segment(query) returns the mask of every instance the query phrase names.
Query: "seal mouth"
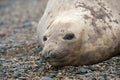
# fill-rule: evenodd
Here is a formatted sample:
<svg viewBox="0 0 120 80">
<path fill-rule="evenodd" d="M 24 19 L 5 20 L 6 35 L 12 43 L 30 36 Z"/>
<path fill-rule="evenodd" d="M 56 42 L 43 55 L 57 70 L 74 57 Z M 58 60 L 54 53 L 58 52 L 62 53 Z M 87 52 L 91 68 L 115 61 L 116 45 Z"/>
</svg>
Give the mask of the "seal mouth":
<svg viewBox="0 0 120 80">
<path fill-rule="evenodd" d="M 61 62 L 65 60 L 66 56 L 62 56 L 58 57 L 53 57 L 46 59 L 46 61 L 51 62 Z"/>
<path fill-rule="evenodd" d="M 50 64 L 54 66 L 64 66 L 74 64 L 75 60 L 76 62 L 76 57 L 73 56 L 68 54 L 65 54 L 61 56 L 61 54 L 58 54 L 57 57 L 51 58 L 46 59 L 46 61 Z M 60 56 L 59 57 L 59 55 L 60 55 Z"/>
<path fill-rule="evenodd" d="M 49 56 L 51 57 L 49 57 L 44 60 L 48 61 L 52 62 L 50 61 L 60 62 L 65 60 L 65 58 L 69 55 L 67 54 L 55 53 L 53 53 Z"/>
<path fill-rule="evenodd" d="M 56 52 L 58 53 L 54 52 L 53 52 L 49 54 L 49 57 L 48 54 L 45 54 L 39 53 L 43 55 L 41 56 L 40 56 L 43 60 L 54 66 L 58 66 L 67 65 L 71 63 L 70 61 L 69 61 L 71 57 L 72 56 L 67 53 L 62 53 Z"/>
</svg>

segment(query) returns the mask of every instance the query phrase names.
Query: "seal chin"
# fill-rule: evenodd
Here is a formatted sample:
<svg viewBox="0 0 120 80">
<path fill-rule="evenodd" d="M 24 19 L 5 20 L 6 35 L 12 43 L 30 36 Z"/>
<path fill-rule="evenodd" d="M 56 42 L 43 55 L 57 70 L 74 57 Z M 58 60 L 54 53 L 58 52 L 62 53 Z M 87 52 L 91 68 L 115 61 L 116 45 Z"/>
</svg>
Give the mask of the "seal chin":
<svg viewBox="0 0 120 80">
<path fill-rule="evenodd" d="M 44 60 L 47 61 L 48 63 L 54 66 L 61 66 L 65 64 L 64 62 L 67 62 L 68 60 L 65 60 L 68 59 L 66 57 L 68 57 L 68 54 L 59 53 L 58 52 L 56 53 L 56 52 L 49 51 L 49 52 L 44 52 L 44 51 L 42 51 L 40 52 L 40 56 Z M 63 64 L 64 63 L 64 64 Z"/>
<path fill-rule="evenodd" d="M 67 61 L 69 60 L 65 58 L 68 56 L 64 56 L 64 57 L 58 59 L 52 58 L 47 60 L 48 63 L 53 66 L 66 66 L 71 64 Z"/>
<path fill-rule="evenodd" d="M 76 63 L 77 59 L 73 57 L 73 60 L 72 57 L 71 58 L 69 54 L 68 56 L 64 56 L 64 57 L 58 59 L 56 58 L 52 58 L 47 60 L 48 63 L 53 66 L 76 66 Z M 77 63 L 78 63 L 78 62 L 77 61 Z"/>
</svg>

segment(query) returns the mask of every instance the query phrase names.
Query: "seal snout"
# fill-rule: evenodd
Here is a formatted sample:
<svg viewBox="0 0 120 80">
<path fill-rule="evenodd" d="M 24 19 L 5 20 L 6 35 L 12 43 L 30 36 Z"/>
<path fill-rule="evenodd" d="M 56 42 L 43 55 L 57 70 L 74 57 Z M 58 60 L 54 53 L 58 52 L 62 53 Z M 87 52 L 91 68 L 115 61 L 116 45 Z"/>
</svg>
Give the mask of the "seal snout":
<svg viewBox="0 0 120 80">
<path fill-rule="evenodd" d="M 55 52 L 51 50 L 46 50 L 48 51 L 44 50 L 40 52 L 40 57 L 41 57 L 46 60 L 53 58 L 56 58 L 57 54 L 53 53 Z"/>
</svg>

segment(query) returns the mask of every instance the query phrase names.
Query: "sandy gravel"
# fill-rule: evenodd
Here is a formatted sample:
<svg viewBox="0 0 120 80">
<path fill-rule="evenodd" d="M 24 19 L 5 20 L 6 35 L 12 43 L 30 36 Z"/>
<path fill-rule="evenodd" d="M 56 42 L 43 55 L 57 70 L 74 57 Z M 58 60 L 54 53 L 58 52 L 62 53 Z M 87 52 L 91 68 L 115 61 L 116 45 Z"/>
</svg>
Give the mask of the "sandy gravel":
<svg viewBox="0 0 120 80">
<path fill-rule="evenodd" d="M 55 67 L 51 66 L 47 63 L 42 61 L 39 57 L 40 46 L 37 41 L 36 28 L 38 24 L 38 22 L 44 11 L 44 10 L 47 0 L 0 0 L 0 80 L 120 80 L 120 56 L 114 57 L 111 59 L 98 64 L 86 66 L 80 66 L 76 67 L 72 66 L 59 67 Z"/>
</svg>

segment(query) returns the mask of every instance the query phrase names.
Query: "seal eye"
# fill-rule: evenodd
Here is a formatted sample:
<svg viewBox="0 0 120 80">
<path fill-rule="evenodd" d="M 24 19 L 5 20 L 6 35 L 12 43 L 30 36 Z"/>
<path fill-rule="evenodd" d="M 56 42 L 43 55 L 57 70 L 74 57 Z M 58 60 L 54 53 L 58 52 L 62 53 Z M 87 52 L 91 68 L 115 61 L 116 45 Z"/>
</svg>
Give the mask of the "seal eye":
<svg viewBox="0 0 120 80">
<path fill-rule="evenodd" d="M 71 40 L 76 36 L 72 33 L 67 33 L 63 38 L 63 39 L 67 40 Z"/>
<path fill-rule="evenodd" d="M 43 41 L 46 41 L 47 39 L 47 37 L 45 36 L 43 36 Z"/>
</svg>

